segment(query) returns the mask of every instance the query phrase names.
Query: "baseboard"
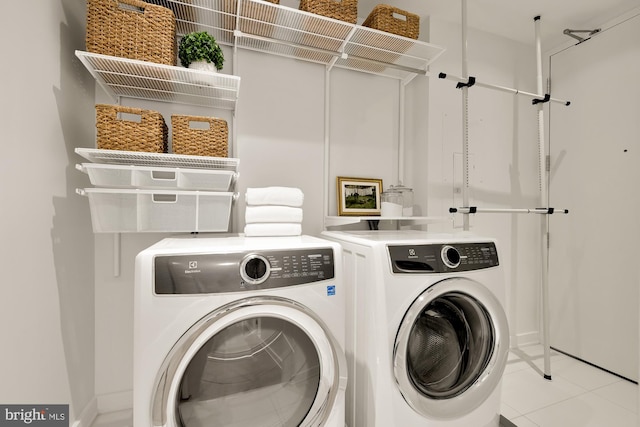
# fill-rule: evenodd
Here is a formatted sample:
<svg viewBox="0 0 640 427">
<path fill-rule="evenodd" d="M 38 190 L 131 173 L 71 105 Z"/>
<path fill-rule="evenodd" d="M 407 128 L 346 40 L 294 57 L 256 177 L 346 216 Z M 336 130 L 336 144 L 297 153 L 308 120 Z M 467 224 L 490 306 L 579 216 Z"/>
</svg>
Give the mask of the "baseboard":
<svg viewBox="0 0 640 427">
<path fill-rule="evenodd" d="M 115 412 L 132 409 L 133 405 L 133 394 L 132 390 L 128 390 L 124 391 L 99 395 L 97 397 L 97 409 L 99 414 Z"/>
<path fill-rule="evenodd" d="M 96 418 L 98 414 L 98 405 L 96 397 L 93 397 L 91 401 L 87 404 L 80 414 L 79 418 L 74 421 L 71 427 L 90 427 Z"/>
<path fill-rule="evenodd" d="M 533 331 L 531 332 L 523 333 L 515 335 L 516 336 L 511 336 L 511 340 L 510 347 L 513 348 L 517 348 L 521 346 L 540 343 L 540 336 L 538 331 Z"/>
</svg>

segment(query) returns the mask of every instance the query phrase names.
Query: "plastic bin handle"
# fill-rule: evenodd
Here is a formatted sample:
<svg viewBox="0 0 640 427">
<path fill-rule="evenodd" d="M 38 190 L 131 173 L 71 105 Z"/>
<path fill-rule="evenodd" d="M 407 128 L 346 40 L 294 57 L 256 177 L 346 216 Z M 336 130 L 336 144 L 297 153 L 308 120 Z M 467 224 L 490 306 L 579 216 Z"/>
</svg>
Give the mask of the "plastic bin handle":
<svg viewBox="0 0 640 427">
<path fill-rule="evenodd" d="M 159 193 L 161 194 L 152 194 L 152 202 L 155 203 L 177 203 L 178 199 L 178 195 L 176 194 L 165 194 Z"/>
<path fill-rule="evenodd" d="M 151 179 L 157 181 L 175 181 L 176 179 L 176 172 L 174 171 L 158 171 L 152 170 L 151 173 Z"/>
</svg>

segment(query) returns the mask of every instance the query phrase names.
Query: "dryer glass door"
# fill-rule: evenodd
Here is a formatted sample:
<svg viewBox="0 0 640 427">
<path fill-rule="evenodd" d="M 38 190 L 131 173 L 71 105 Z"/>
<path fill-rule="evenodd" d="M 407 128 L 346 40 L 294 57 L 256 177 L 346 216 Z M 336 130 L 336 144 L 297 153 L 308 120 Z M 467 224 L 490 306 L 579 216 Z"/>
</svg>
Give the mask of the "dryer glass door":
<svg viewBox="0 0 640 427">
<path fill-rule="evenodd" d="M 179 416 L 185 427 L 209 425 L 212 419 L 216 419 L 216 425 L 230 425 L 299 426 L 308 413 L 317 395 L 320 378 L 320 361 L 313 343 L 299 327 L 283 319 L 271 317 L 257 317 L 231 324 L 213 336 L 194 356 L 185 371 L 180 386 Z"/>
<path fill-rule="evenodd" d="M 253 297 L 227 304 L 210 313 L 188 329 L 168 354 L 158 374 L 151 409 L 154 424 L 169 427 L 192 427 L 215 426 L 235 427 L 274 426 L 319 426 L 325 423 L 335 403 L 340 381 L 340 370 L 337 350 L 339 346 L 317 315 L 305 307 L 292 301 L 276 297 Z"/>
<path fill-rule="evenodd" d="M 509 339 L 506 316 L 498 300 L 484 285 L 468 279 L 457 278 L 444 280 L 431 286 L 416 299 L 405 315 L 398 332 L 395 349 L 395 372 L 401 392 L 407 401 L 419 412 L 425 415 L 445 418 L 463 415 L 478 407 L 493 391 L 499 382 L 506 363 Z"/>
</svg>

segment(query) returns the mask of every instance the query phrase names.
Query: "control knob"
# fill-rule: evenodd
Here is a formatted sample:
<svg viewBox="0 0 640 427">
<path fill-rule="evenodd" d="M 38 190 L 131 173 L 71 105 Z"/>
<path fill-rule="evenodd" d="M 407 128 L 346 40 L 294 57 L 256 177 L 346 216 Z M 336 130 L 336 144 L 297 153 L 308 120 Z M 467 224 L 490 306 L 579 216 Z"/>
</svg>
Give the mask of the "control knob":
<svg viewBox="0 0 640 427">
<path fill-rule="evenodd" d="M 263 255 L 251 254 L 244 258 L 240 267 L 240 274 L 242 279 L 247 283 L 255 285 L 261 284 L 267 280 L 270 274 L 270 263 Z"/>
<path fill-rule="evenodd" d="M 461 256 L 458 250 L 454 247 L 449 245 L 442 246 L 441 255 L 442 260 L 446 266 L 453 269 L 459 267 L 461 260 Z"/>
</svg>

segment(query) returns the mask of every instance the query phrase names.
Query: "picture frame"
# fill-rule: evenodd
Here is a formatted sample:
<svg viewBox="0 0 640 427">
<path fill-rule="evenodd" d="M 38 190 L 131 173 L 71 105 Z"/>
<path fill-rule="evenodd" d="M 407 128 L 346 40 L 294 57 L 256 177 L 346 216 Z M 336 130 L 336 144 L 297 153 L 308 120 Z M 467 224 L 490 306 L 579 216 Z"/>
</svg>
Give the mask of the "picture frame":
<svg viewBox="0 0 640 427">
<path fill-rule="evenodd" d="M 370 178 L 337 177 L 337 194 L 338 216 L 379 216 L 381 212 L 381 195 L 383 187 L 382 179 Z"/>
</svg>

